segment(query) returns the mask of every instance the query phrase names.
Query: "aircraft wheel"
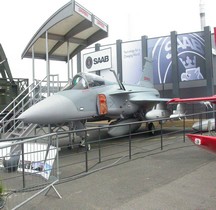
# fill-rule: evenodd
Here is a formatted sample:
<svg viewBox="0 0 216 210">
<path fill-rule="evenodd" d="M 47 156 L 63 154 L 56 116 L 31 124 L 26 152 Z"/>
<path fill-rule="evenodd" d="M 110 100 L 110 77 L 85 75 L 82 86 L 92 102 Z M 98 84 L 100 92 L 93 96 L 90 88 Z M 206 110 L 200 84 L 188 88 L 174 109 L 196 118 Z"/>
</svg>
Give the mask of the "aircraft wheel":
<svg viewBox="0 0 216 210">
<path fill-rule="evenodd" d="M 155 133 L 155 127 L 153 123 L 149 123 L 148 126 L 148 130 L 149 130 L 151 135 L 154 135 Z"/>
<path fill-rule="evenodd" d="M 74 147 L 70 144 L 68 144 L 67 148 L 69 149 L 67 150 L 72 150 L 73 148 Z"/>
<path fill-rule="evenodd" d="M 84 148 L 85 148 L 86 144 L 85 146 L 85 141 L 83 141 L 85 140 L 81 141 L 79 147 Z M 87 151 L 90 151 L 91 149 L 91 145 L 89 144 L 87 144 Z"/>
<path fill-rule="evenodd" d="M 79 147 L 83 148 L 84 146 L 85 148 L 85 140 L 81 140 L 83 141 L 80 141 Z"/>
</svg>

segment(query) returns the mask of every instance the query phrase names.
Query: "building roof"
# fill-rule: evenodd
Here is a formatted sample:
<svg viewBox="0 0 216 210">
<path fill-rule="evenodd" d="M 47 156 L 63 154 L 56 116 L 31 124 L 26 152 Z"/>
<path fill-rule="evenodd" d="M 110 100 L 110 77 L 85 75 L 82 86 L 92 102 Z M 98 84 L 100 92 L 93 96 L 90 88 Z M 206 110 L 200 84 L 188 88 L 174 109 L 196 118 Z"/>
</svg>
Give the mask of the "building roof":
<svg viewBox="0 0 216 210">
<path fill-rule="evenodd" d="M 8 62 L 7 58 L 3 49 L 2 45 L 0 43 L 0 78 L 7 79 L 9 79 L 10 82 L 13 82 L 13 78 L 11 72 Z"/>
<path fill-rule="evenodd" d="M 35 59 L 46 59 L 46 46 L 48 46 L 49 60 L 66 61 L 74 56 L 82 50 L 88 46 L 108 36 L 108 25 L 90 12 L 82 6 L 76 2 L 72 0 L 66 4 L 52 15 L 39 29 L 32 38 L 26 47 L 22 54 L 21 58 L 32 58 L 33 55 Z M 46 45 L 46 34 L 48 34 L 47 41 L 48 45 Z"/>
</svg>

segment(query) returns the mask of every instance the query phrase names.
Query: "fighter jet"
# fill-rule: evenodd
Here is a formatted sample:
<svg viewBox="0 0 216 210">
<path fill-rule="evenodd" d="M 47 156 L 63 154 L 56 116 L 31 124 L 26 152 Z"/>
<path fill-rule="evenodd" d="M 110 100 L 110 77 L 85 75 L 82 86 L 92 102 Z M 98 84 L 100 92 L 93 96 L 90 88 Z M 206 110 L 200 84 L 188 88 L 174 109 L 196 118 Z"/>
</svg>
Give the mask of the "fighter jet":
<svg viewBox="0 0 216 210">
<path fill-rule="evenodd" d="M 137 85 L 128 85 L 120 82 L 116 74 L 115 73 L 116 82 L 109 81 L 104 78 L 93 73 L 87 73 L 81 72 L 74 76 L 70 85 L 69 85 L 61 91 L 39 102 L 28 109 L 17 118 L 27 123 L 44 124 L 55 124 L 73 121 L 74 127 L 80 129 L 85 128 L 85 122 L 91 120 L 108 119 L 113 124 L 120 124 L 139 121 L 147 119 L 154 119 L 162 117 L 169 117 L 168 113 L 164 106 L 157 106 L 160 108 L 155 110 L 155 106 L 160 103 L 165 103 L 171 99 L 160 98 L 160 94 L 153 86 L 153 69 L 151 60 L 145 57 L 145 64 L 139 81 Z M 112 136 L 116 136 L 126 134 L 130 132 L 127 125 L 116 129 L 112 125 L 108 132 Z M 141 123 L 138 125 L 131 127 L 131 132 L 135 131 L 140 127 Z M 151 131 L 154 127 L 153 123 L 149 123 L 148 127 Z"/>
</svg>

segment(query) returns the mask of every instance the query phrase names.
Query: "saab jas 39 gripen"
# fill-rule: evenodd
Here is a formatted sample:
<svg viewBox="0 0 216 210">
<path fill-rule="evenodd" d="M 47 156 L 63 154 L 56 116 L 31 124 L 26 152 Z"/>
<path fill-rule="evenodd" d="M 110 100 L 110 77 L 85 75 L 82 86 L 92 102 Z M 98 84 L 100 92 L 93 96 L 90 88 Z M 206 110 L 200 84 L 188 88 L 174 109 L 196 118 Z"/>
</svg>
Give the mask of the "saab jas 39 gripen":
<svg viewBox="0 0 216 210">
<path fill-rule="evenodd" d="M 27 123 L 44 124 L 55 124 L 67 122 L 73 122 L 74 125 L 80 129 L 85 128 L 85 121 L 91 120 L 108 119 L 112 121 L 112 123 L 119 124 L 134 122 L 142 120 L 150 120 L 169 116 L 169 111 L 165 108 L 166 104 L 170 99 L 160 98 L 159 92 L 153 86 L 153 69 L 151 61 L 145 57 L 145 62 L 142 74 L 140 80 L 137 85 L 130 85 L 122 84 L 119 80 L 115 73 L 115 75 L 117 82 L 111 82 L 93 73 L 79 73 L 74 76 L 70 85 L 69 85 L 61 91 L 39 102 L 31 107 L 21 114 L 18 118 L 19 119 Z M 107 132 L 112 136 L 116 136 L 128 134 L 129 130 L 127 126 L 121 126 L 121 129 L 111 126 Z M 135 131 L 140 127 L 141 123 L 137 126 L 132 126 L 131 132 Z M 154 129 L 153 123 L 149 123 L 148 126 L 149 130 Z"/>
</svg>

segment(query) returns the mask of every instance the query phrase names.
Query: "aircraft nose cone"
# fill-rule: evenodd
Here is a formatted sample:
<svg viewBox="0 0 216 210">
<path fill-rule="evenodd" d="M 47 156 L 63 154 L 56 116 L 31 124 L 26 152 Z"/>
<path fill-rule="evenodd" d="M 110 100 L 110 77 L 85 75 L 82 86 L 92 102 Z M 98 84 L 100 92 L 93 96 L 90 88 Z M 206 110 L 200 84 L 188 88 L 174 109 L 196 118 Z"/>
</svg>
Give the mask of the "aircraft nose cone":
<svg viewBox="0 0 216 210">
<path fill-rule="evenodd" d="M 18 119 L 28 123 L 43 124 L 49 124 L 65 122 L 69 120 L 69 117 L 71 113 L 76 113 L 76 108 L 73 102 L 67 98 L 61 95 L 53 95 L 39 102 L 28 109 L 19 116 Z"/>
</svg>

